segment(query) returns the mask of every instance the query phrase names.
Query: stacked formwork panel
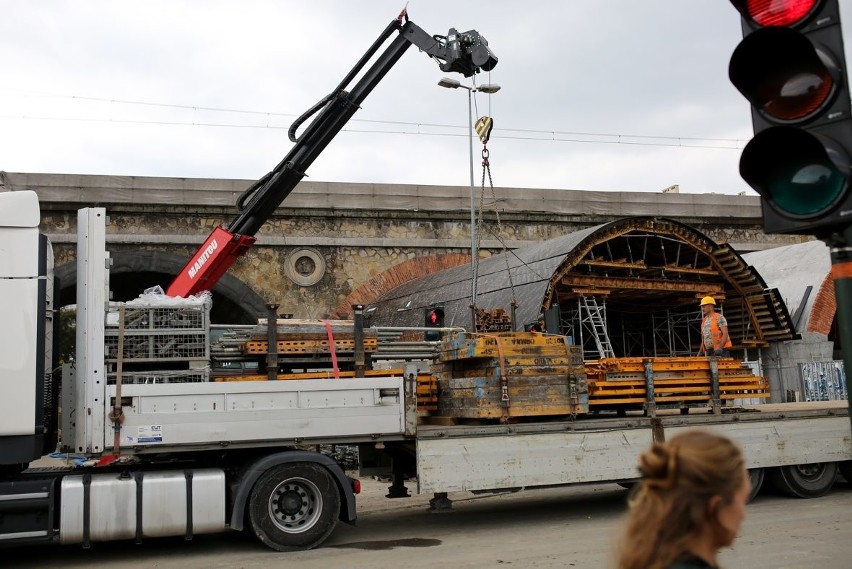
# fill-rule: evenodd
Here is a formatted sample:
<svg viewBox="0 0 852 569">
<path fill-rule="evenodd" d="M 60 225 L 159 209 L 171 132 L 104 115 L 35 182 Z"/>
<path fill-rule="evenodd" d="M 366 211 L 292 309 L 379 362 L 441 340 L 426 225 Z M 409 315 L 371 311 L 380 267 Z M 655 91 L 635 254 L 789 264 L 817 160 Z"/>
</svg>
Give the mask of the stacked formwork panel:
<svg viewBox="0 0 852 569">
<path fill-rule="evenodd" d="M 581 351 L 579 347 L 567 344 L 565 337 L 521 332 L 485 334 L 456 333 L 445 338 L 440 345 L 438 361 L 433 370 L 438 386 L 437 415 L 459 419 L 497 419 L 506 421 L 528 417 L 557 416 L 570 416 L 588 413 L 588 394 Z"/>
<path fill-rule="evenodd" d="M 733 358 L 689 357 L 658 357 L 654 358 L 609 358 L 585 362 L 589 387 L 590 405 L 593 409 L 642 407 L 649 403 L 661 406 L 683 407 L 712 404 L 714 399 L 720 402 L 737 399 L 765 399 L 770 396 L 768 382 L 764 377 L 756 376 L 746 364 Z"/>
</svg>

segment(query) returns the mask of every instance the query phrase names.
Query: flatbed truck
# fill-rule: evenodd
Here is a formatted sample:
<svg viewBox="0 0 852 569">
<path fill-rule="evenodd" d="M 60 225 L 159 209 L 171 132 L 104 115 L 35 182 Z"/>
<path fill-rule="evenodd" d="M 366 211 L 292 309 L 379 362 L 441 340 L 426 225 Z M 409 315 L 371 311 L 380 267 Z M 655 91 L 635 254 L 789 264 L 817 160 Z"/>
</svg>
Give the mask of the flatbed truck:
<svg viewBox="0 0 852 569">
<path fill-rule="evenodd" d="M 131 540 L 238 530 L 252 531 L 262 543 L 282 551 L 320 546 L 338 522 L 355 523 L 357 483 L 333 460 L 316 449 L 323 444 L 357 445 L 363 464 L 360 474 L 392 474 L 391 496 L 406 496 L 405 479 L 415 480 L 417 493 L 435 493 L 434 507 L 446 506 L 446 492 L 488 492 L 604 482 L 627 483 L 635 479 L 637 456 L 651 443 L 688 428 L 706 428 L 729 436 L 742 445 L 756 490 L 766 476 L 789 495 L 809 497 L 828 493 L 839 472 L 851 476 L 852 440 L 845 403 L 761 405 L 728 413 L 635 415 L 552 420 L 513 424 L 425 425 L 417 417 L 415 368 L 402 376 L 272 381 L 165 383 L 121 385 L 108 382 L 104 360 L 105 324 L 108 312 L 108 253 L 105 248 L 106 211 L 100 207 L 80 210 L 78 220 L 77 355 L 62 377 L 61 421 L 56 420 L 55 394 L 51 394 L 51 335 L 56 318 L 52 287 L 50 244 L 38 230 L 38 199 L 32 191 L 0 193 L 0 296 L 5 324 L 0 331 L 2 397 L 0 405 L 0 544 L 54 543 L 90 545 L 103 540 Z M 79 457 L 65 468 L 29 469 L 27 464 L 55 448 L 57 438 L 62 452 Z M 114 422 L 116 405 L 122 410 L 123 420 Z"/>
</svg>

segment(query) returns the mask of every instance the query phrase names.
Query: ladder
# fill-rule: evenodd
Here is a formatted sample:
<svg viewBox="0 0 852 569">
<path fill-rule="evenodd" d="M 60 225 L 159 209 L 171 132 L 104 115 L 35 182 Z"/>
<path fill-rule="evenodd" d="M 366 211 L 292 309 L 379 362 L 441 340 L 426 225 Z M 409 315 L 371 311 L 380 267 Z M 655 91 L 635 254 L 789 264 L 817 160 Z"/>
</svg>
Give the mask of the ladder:
<svg viewBox="0 0 852 569">
<path fill-rule="evenodd" d="M 615 357 L 608 333 L 606 323 L 606 305 L 598 306 L 597 301 L 594 297 L 588 297 L 582 294 L 579 298 L 581 313 L 581 322 L 592 332 L 596 347 L 600 358 Z M 581 312 L 585 310 L 585 315 Z"/>
</svg>

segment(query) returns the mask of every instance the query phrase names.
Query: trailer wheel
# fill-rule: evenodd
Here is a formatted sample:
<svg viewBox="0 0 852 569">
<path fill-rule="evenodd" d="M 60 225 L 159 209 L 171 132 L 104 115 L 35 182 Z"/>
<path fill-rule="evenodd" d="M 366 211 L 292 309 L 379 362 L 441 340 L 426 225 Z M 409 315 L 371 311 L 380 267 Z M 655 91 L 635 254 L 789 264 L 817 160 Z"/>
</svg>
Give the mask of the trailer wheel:
<svg viewBox="0 0 852 569">
<path fill-rule="evenodd" d="M 340 495 L 331 474 L 320 465 L 311 463 L 294 463 L 279 465 L 270 469 L 260 477 L 251 492 L 248 507 L 251 526 L 257 538 L 266 545 L 278 551 L 289 551 L 313 548 L 322 543 L 333 531 L 340 511 Z"/>
<path fill-rule="evenodd" d="M 818 463 L 784 466 L 771 469 L 769 473 L 770 480 L 775 487 L 783 493 L 794 497 L 807 498 L 819 497 L 827 493 L 831 488 L 835 480 L 838 468 L 835 462 Z"/>
<path fill-rule="evenodd" d="M 754 500 L 758 494 L 761 488 L 765 478 L 765 470 L 762 468 L 756 468 L 747 470 L 751 485 L 751 491 L 748 498 L 748 503 Z"/>
</svg>

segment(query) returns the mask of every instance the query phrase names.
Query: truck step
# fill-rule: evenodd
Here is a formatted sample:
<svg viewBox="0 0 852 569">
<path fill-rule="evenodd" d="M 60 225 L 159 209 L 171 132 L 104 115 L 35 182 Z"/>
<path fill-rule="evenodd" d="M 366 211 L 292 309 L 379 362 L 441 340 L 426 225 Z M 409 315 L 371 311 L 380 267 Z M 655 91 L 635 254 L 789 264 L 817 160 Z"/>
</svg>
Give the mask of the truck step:
<svg viewBox="0 0 852 569">
<path fill-rule="evenodd" d="M 55 476 L 40 476 L 34 477 L 25 475 L 22 479 L 0 482 L 0 545 L 36 543 L 52 541 L 55 533 L 53 516 Z"/>
</svg>

